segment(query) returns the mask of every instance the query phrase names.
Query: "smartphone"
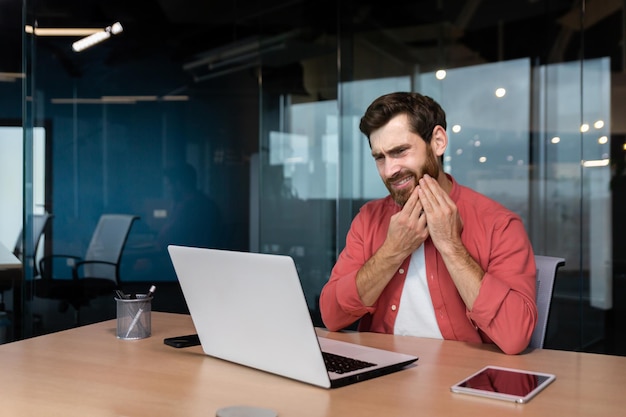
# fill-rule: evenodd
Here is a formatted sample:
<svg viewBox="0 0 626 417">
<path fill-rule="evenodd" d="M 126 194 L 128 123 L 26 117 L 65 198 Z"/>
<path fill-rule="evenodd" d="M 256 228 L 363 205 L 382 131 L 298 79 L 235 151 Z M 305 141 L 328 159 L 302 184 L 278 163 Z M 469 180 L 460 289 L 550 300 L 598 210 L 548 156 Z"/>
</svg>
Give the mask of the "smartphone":
<svg viewBox="0 0 626 417">
<path fill-rule="evenodd" d="M 182 348 L 200 345 L 200 341 L 197 334 L 188 335 L 166 338 L 164 340 L 164 344 L 177 348 Z"/>
<path fill-rule="evenodd" d="M 450 388 L 452 392 L 474 395 L 519 403 L 526 403 L 549 384 L 555 380 L 555 375 L 547 373 L 538 372 L 493 366 L 487 366 L 459 382 L 455 384 Z"/>
</svg>

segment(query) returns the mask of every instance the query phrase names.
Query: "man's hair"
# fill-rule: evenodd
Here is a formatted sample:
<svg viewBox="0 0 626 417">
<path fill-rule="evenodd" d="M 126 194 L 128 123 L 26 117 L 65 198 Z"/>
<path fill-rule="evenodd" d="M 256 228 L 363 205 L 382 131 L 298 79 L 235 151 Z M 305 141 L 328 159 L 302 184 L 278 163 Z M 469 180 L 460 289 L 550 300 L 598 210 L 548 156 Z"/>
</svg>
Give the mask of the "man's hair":
<svg viewBox="0 0 626 417">
<path fill-rule="evenodd" d="M 408 117 L 410 130 L 424 139 L 425 143 L 430 143 L 433 130 L 438 124 L 445 130 L 447 127 L 445 112 L 437 102 L 431 98 L 418 93 L 404 92 L 396 92 L 381 96 L 372 102 L 361 119 L 359 128 L 367 137 L 369 142 L 371 133 L 387 124 L 394 117 L 401 114 L 406 114 Z"/>
</svg>

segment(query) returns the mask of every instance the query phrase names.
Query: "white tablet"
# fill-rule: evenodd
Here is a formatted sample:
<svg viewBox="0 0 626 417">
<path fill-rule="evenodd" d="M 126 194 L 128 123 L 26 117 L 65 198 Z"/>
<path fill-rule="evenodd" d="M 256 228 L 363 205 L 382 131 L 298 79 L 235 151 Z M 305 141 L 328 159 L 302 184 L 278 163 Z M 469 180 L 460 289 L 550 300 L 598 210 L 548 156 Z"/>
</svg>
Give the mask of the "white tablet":
<svg viewBox="0 0 626 417">
<path fill-rule="evenodd" d="M 475 395 L 520 403 L 526 403 L 553 381 L 557 378 L 552 374 L 493 366 L 487 366 L 459 382 L 451 387 L 451 392 Z"/>
</svg>

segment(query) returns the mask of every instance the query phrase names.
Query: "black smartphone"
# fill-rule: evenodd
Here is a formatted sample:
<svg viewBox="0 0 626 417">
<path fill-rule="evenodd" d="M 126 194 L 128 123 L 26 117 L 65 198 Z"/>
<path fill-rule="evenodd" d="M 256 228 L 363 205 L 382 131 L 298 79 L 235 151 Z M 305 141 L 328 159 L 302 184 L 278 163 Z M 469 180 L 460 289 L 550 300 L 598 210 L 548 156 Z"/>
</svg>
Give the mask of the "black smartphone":
<svg viewBox="0 0 626 417">
<path fill-rule="evenodd" d="M 166 338 L 164 340 L 164 344 L 177 348 L 182 348 L 200 345 L 200 341 L 197 334 L 188 335 Z"/>
</svg>

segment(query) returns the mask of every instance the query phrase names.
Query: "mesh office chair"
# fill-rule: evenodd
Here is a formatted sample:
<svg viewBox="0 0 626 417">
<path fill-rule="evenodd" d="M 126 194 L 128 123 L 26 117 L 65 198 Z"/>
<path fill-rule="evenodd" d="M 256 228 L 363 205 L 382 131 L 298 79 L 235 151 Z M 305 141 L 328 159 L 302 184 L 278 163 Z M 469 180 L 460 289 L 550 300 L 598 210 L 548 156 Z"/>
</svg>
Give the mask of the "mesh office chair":
<svg viewBox="0 0 626 417">
<path fill-rule="evenodd" d="M 75 325 L 80 324 L 80 309 L 98 296 L 112 294 L 120 285 L 120 261 L 132 224 L 138 217 L 133 215 L 121 214 L 104 214 L 100 218 L 91 239 L 84 258 L 71 255 L 54 255 L 43 257 L 40 261 L 40 278 L 35 281 L 34 288 L 35 296 L 47 299 L 55 299 L 60 301 L 60 311 L 64 311 L 71 305 L 75 311 Z M 54 276 L 53 265 L 57 259 L 62 259 L 73 264 L 70 277 L 58 278 Z"/>
<path fill-rule="evenodd" d="M 558 268 L 565 265 L 565 259 L 561 258 L 535 255 L 537 274 L 537 278 L 536 290 L 538 317 L 537 324 L 532 336 L 529 347 L 534 348 L 543 348 L 544 344 L 548 321 L 556 274 Z"/>
<path fill-rule="evenodd" d="M 29 237 L 33 249 L 33 253 L 25 253 L 24 244 L 24 230 L 21 231 L 13 251 L 14 255 L 23 262 L 32 262 L 33 274 L 35 276 L 39 275 L 38 266 L 36 261 L 36 257 L 39 245 L 44 234 L 49 221 L 53 218 L 52 214 L 45 213 L 43 214 L 33 214 L 31 218 L 32 224 L 31 236 Z"/>
<path fill-rule="evenodd" d="M 47 214 L 34 214 L 30 219 L 32 226 L 30 240 L 33 253 L 25 253 L 24 244 L 24 228 L 20 233 L 14 248 L 13 253 L 22 263 L 30 262 L 35 276 L 38 275 L 37 267 L 35 259 L 41 239 L 49 221 L 53 215 Z M 16 280 L 22 278 L 18 275 L 24 273 L 20 270 L 17 276 L 15 271 L 3 271 L 0 274 L 0 311 L 5 311 L 4 300 L 4 292 L 15 288 Z"/>
</svg>

